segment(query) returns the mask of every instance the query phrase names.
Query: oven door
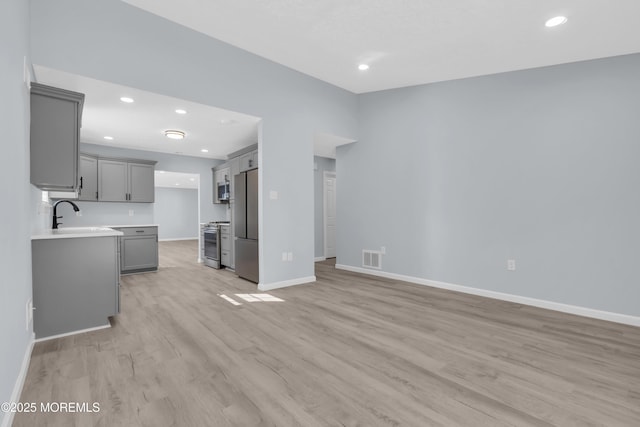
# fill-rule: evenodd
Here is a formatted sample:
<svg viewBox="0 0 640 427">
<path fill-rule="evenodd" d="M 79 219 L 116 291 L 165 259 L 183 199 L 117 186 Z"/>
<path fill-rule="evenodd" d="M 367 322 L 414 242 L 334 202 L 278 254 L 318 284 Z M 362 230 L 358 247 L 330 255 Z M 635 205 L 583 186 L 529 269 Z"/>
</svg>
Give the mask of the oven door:
<svg viewBox="0 0 640 427">
<path fill-rule="evenodd" d="M 209 228 L 204 230 L 204 253 L 205 257 L 213 260 L 218 261 L 220 257 L 220 249 L 219 234 L 217 228 Z"/>
</svg>

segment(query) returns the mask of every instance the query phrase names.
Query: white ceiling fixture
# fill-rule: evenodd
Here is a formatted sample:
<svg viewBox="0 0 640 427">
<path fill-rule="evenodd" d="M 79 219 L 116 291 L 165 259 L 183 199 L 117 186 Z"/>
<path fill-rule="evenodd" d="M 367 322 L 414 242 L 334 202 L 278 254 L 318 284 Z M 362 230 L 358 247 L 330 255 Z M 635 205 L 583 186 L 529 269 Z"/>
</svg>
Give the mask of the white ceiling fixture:
<svg viewBox="0 0 640 427">
<path fill-rule="evenodd" d="M 567 22 L 567 18 L 564 16 L 556 16 L 546 21 L 545 24 L 546 27 L 555 27 L 563 24 Z"/>
<path fill-rule="evenodd" d="M 85 94 L 81 132 L 81 142 L 126 148 L 216 159 L 226 159 L 227 155 L 257 142 L 260 119 L 255 117 L 206 105 L 200 104 L 72 74 L 36 65 L 34 67 L 37 82 Z M 168 141 L 164 134 L 164 130 L 182 130 L 188 130 L 188 138 L 178 142 Z M 125 93 L 136 99 L 135 103 L 125 105 L 112 95 L 115 93 Z M 186 115 L 175 114 L 176 105 L 190 113 Z M 104 135 L 118 135 L 115 140 L 105 140 Z M 221 121 L 233 121 L 233 125 L 222 124 Z"/>
<path fill-rule="evenodd" d="M 320 1 L 284 0 L 237 0 L 232 2 L 220 0 L 124 0 L 125 2 L 273 61 L 356 93 L 360 93 L 605 57 L 640 52 L 640 0 L 564 0 L 560 2 L 553 0 L 522 1 L 504 0 L 479 1 L 475 0 L 444 1 L 440 0 L 327 0 Z M 570 31 L 554 32 L 553 37 L 539 24 L 554 15 L 572 16 Z M 376 72 L 363 78 L 363 73 L 353 67 L 354 63 L 368 63 Z"/>
<path fill-rule="evenodd" d="M 166 137 L 172 139 L 177 140 L 181 140 L 185 138 L 185 132 L 177 130 L 165 130 L 164 133 Z"/>
<path fill-rule="evenodd" d="M 134 99 L 129 97 L 121 97 L 120 100 L 125 103 L 134 103 Z"/>
<path fill-rule="evenodd" d="M 364 71 L 368 70 L 370 67 L 369 65 L 365 64 L 360 64 L 358 67 L 359 70 Z"/>
<path fill-rule="evenodd" d="M 114 140 L 114 137 L 110 136 L 104 136 L 103 139 L 111 141 Z"/>
<path fill-rule="evenodd" d="M 178 114 L 182 114 L 181 115 L 187 114 L 187 111 L 183 109 L 177 109 L 174 111 Z"/>
</svg>

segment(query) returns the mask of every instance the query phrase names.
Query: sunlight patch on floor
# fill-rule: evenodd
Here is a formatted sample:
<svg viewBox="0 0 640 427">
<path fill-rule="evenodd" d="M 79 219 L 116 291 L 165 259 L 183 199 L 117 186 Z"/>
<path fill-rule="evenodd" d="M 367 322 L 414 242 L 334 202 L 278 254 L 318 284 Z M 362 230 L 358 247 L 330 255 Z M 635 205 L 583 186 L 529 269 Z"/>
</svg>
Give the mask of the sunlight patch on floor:
<svg viewBox="0 0 640 427">
<path fill-rule="evenodd" d="M 238 302 L 235 300 L 223 294 L 219 295 L 219 296 L 232 304 L 237 306 L 238 305 L 242 305 L 242 303 Z"/>
<path fill-rule="evenodd" d="M 273 296 L 269 294 L 234 294 L 238 297 L 248 302 L 284 302 L 284 300 Z"/>
</svg>

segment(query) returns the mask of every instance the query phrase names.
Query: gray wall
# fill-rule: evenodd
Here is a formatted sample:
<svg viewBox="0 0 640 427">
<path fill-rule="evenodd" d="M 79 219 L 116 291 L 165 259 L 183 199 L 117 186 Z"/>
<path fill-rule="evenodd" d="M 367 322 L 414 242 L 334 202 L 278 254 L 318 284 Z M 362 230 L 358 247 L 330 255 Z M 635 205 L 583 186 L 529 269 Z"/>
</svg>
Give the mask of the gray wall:
<svg viewBox="0 0 640 427">
<path fill-rule="evenodd" d="M 111 147 L 93 144 L 81 143 L 81 152 L 99 155 L 150 160 L 157 160 L 156 169 L 174 172 L 178 172 L 200 174 L 201 196 L 200 212 L 202 221 L 227 220 L 226 206 L 213 204 L 212 167 L 223 162 L 222 160 L 217 160 L 145 151 Z M 62 214 L 66 217 L 61 221 L 67 226 L 123 225 L 132 224 L 143 224 L 158 223 L 154 216 L 155 204 L 143 203 L 87 202 L 77 202 L 82 212 L 82 217 L 76 217 L 70 209 Z M 134 216 L 129 216 L 129 210 L 134 210 Z M 196 217 L 195 224 L 199 223 Z"/>
<path fill-rule="evenodd" d="M 0 105 L 3 132 L 2 151 L 0 158 L 0 179 L 3 183 L 0 198 L 5 204 L 0 217 L 0 269 L 2 276 L 0 287 L 0 336 L 2 340 L 0 347 L 0 402 L 9 401 L 32 336 L 32 328 L 26 329 L 26 303 L 31 297 L 31 255 L 30 247 L 31 221 L 31 187 L 29 183 L 29 101 L 28 90 L 23 82 L 23 57 L 29 58 L 29 3 L 22 0 L 3 0 L 0 15 L 0 91 L 2 98 Z M 0 425 L 4 425 L 10 414 L 0 412 Z"/>
<path fill-rule="evenodd" d="M 383 264 L 384 271 L 629 315 L 640 316 L 640 273 L 637 267 L 640 250 L 640 168 L 637 163 L 640 158 L 640 54 L 366 94 L 359 97 L 360 138 L 357 143 L 338 148 L 337 171 L 340 180 L 338 196 L 338 263 L 360 267 L 362 249 L 386 248 Z M 517 271 L 507 272 L 506 259 L 517 260 Z"/>
<path fill-rule="evenodd" d="M 199 232 L 199 226 L 197 214 L 198 198 L 198 189 L 185 189 L 156 187 L 155 195 L 156 199 L 155 203 L 154 212 L 155 223 L 159 224 L 159 239 L 179 239 L 198 238 Z"/>
<path fill-rule="evenodd" d="M 316 156 L 314 156 L 314 224 L 315 246 L 315 258 L 324 257 L 324 196 L 323 192 L 324 174 L 325 171 L 336 171 L 335 163 L 336 163 L 335 159 Z"/>
<path fill-rule="evenodd" d="M 353 94 L 133 7 L 118 0 L 32 0 L 32 44 L 34 63 L 81 75 L 248 114 L 263 118 L 260 147 L 261 215 L 264 223 L 260 233 L 261 251 L 261 283 L 272 283 L 312 276 L 314 272 L 314 237 L 312 145 L 313 135 L 318 132 L 355 138 L 357 97 Z M 294 252 L 293 262 L 283 262 L 280 255 L 284 251 Z M 268 196 L 271 190 L 279 191 L 279 199 L 271 201 Z"/>
</svg>

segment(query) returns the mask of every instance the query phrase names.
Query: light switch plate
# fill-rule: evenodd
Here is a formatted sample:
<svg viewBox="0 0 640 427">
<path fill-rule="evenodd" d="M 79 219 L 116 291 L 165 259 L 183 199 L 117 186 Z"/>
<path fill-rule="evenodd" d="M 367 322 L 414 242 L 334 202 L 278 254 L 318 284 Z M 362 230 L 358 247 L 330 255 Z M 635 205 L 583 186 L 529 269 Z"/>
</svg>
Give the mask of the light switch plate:
<svg viewBox="0 0 640 427">
<path fill-rule="evenodd" d="M 271 190 L 270 193 L 270 199 L 273 200 L 277 200 L 278 198 L 278 192 L 274 190 Z"/>
</svg>

